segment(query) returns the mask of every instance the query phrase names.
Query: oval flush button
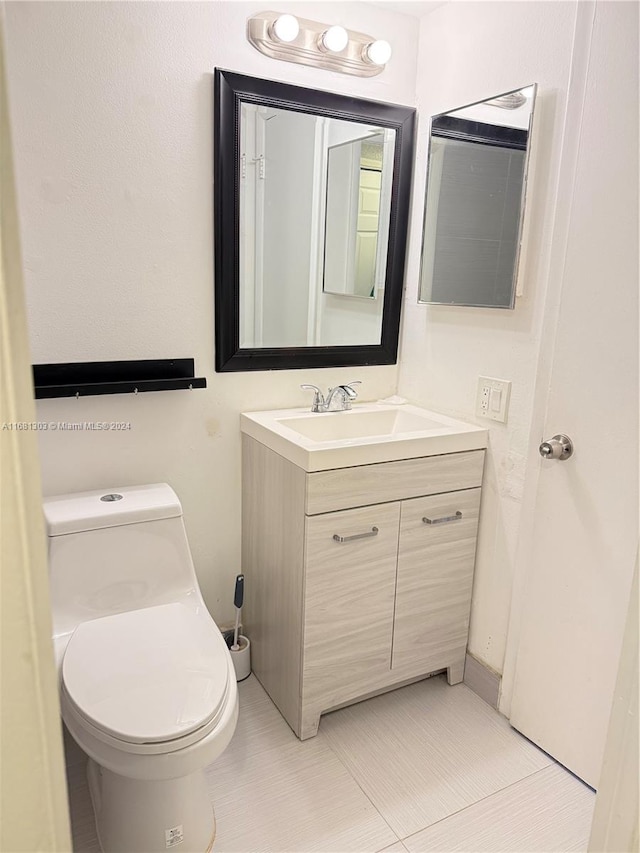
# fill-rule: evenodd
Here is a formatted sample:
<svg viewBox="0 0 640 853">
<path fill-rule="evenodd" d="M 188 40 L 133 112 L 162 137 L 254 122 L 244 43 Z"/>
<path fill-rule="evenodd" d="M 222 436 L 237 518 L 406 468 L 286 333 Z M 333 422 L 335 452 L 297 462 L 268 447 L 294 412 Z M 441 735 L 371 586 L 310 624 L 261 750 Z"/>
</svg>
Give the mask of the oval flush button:
<svg viewBox="0 0 640 853">
<path fill-rule="evenodd" d="M 115 493 L 110 493 L 100 497 L 100 500 L 106 502 L 112 502 L 120 500 L 123 498 L 123 495 Z"/>
</svg>

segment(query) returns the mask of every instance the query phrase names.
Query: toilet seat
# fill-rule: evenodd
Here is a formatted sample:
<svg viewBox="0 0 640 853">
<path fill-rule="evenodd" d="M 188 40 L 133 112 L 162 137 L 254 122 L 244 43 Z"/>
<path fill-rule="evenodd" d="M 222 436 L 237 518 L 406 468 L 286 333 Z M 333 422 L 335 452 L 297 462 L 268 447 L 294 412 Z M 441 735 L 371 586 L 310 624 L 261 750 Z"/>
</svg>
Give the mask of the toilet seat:
<svg viewBox="0 0 640 853">
<path fill-rule="evenodd" d="M 105 617 L 81 623 L 69 641 L 62 663 L 62 689 L 63 709 L 101 740 L 131 752 L 152 753 L 171 752 L 182 748 L 208 735 L 224 712 L 228 696 L 230 675 L 226 645 L 219 631 L 204 608 L 192 609 L 182 603 L 172 603 Z"/>
</svg>

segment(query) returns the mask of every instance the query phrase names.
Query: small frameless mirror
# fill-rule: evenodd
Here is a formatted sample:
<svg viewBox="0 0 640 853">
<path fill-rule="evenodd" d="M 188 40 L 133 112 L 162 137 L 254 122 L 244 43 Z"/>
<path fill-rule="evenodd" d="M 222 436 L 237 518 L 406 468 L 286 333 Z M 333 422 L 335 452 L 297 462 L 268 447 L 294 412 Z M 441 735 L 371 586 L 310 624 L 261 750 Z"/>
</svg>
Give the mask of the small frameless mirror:
<svg viewBox="0 0 640 853">
<path fill-rule="evenodd" d="M 476 307 L 514 308 L 524 211 L 532 119 L 537 85 L 533 84 L 432 118 L 430 138 L 419 294 L 418 302 Z"/>
</svg>

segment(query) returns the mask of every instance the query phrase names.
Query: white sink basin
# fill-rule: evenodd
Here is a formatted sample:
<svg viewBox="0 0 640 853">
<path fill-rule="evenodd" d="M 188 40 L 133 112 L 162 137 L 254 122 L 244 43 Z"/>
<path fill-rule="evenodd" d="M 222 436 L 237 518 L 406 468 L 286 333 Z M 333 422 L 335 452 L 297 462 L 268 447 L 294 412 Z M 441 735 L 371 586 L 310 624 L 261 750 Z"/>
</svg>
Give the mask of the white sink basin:
<svg viewBox="0 0 640 853">
<path fill-rule="evenodd" d="M 312 413 L 307 409 L 297 409 L 247 413 L 241 414 L 241 430 L 295 464 L 309 472 L 483 448 L 487 445 L 487 430 L 411 405 L 360 404 L 345 412 Z"/>
<path fill-rule="evenodd" d="M 346 440 L 378 436 L 388 436 L 425 430 L 438 429 L 442 428 L 442 423 L 421 415 L 405 411 L 397 407 L 393 410 L 367 411 L 354 408 L 348 412 L 334 412 L 321 414 L 320 417 L 290 417 L 280 418 L 278 422 L 283 426 L 299 433 L 303 436 L 318 442 Z"/>
</svg>

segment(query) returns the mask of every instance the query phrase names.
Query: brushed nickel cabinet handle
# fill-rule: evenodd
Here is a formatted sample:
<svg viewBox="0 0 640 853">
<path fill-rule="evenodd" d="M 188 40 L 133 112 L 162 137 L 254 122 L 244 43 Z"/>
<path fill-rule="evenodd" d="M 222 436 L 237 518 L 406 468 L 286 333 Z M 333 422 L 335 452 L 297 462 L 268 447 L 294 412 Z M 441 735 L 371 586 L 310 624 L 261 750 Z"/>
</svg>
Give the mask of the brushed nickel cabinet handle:
<svg viewBox="0 0 640 853">
<path fill-rule="evenodd" d="M 365 538 L 372 537 L 376 536 L 380 530 L 374 525 L 370 531 L 358 534 L 347 536 L 342 536 L 338 534 L 334 534 L 333 538 L 336 542 L 343 543 Z"/>
<path fill-rule="evenodd" d="M 454 522 L 462 519 L 462 511 L 457 511 L 454 515 L 437 518 L 433 518 L 423 517 L 422 519 L 423 523 L 430 525 L 441 524 L 445 523 Z"/>
</svg>

